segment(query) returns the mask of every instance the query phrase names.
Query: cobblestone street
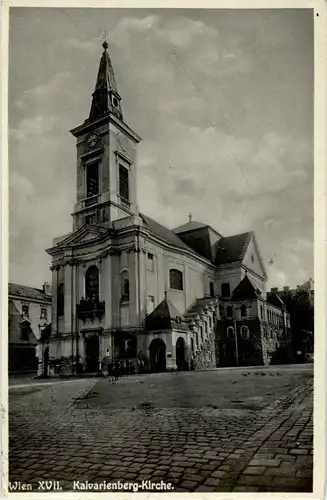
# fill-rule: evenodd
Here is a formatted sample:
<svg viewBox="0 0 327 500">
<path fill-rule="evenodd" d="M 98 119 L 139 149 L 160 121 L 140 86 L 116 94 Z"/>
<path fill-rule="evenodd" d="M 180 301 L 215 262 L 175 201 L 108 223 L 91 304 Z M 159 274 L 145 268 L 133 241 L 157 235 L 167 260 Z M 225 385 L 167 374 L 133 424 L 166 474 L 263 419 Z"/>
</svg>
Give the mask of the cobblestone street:
<svg viewBox="0 0 327 500">
<path fill-rule="evenodd" d="M 103 378 L 68 380 L 29 386 L 17 384 L 10 389 L 9 451 L 10 482 L 19 481 L 37 486 L 37 480 L 59 480 L 63 490 L 71 490 L 73 481 L 140 482 L 144 480 L 172 482 L 175 491 L 261 492 L 312 491 L 313 383 L 312 366 L 302 366 L 230 369 L 196 372 L 169 373 L 127 377 L 114 384 Z"/>
</svg>

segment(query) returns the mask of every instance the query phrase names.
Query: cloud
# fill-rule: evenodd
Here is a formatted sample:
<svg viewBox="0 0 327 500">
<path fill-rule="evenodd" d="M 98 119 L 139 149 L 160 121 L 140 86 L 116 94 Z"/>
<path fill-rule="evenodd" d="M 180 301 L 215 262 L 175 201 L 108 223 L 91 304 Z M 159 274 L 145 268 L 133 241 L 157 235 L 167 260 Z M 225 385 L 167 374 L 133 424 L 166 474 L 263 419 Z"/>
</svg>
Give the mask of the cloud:
<svg viewBox="0 0 327 500">
<path fill-rule="evenodd" d="M 71 230 L 71 213 L 75 197 L 76 150 L 68 130 L 83 122 L 88 114 L 102 48 L 98 37 L 106 20 L 110 27 L 108 37 L 109 49 L 122 102 L 124 120 L 144 138 L 138 149 L 138 185 L 139 209 L 172 228 L 184 222 L 190 210 L 196 219 L 210 224 L 225 235 L 255 229 L 263 256 L 276 254 L 275 263 L 269 269 L 271 285 L 299 281 L 312 274 L 312 185 L 313 169 L 311 124 L 311 68 L 308 64 L 307 44 L 302 43 L 305 29 L 296 15 L 286 23 L 287 12 L 271 17 L 257 13 L 249 17 L 239 12 L 189 15 L 181 11 L 154 13 L 126 11 L 113 12 L 93 9 L 91 24 L 88 17 L 71 11 L 70 17 L 85 36 L 72 36 L 72 24 L 61 25 L 60 38 L 56 29 L 51 43 L 55 55 L 49 59 L 46 48 L 36 40 L 37 32 L 32 18 L 28 20 L 25 36 L 20 24 L 11 28 L 16 37 L 17 51 L 10 68 L 13 87 L 10 111 L 10 197 L 22 203 L 12 204 L 10 212 L 12 279 L 34 283 L 42 263 L 42 276 L 47 279 L 48 257 L 44 251 L 54 237 Z M 44 12 L 44 26 L 51 37 L 51 18 Z M 29 49 L 29 62 L 22 55 L 22 45 Z M 29 47 L 32 37 L 34 41 L 33 49 Z"/>
</svg>

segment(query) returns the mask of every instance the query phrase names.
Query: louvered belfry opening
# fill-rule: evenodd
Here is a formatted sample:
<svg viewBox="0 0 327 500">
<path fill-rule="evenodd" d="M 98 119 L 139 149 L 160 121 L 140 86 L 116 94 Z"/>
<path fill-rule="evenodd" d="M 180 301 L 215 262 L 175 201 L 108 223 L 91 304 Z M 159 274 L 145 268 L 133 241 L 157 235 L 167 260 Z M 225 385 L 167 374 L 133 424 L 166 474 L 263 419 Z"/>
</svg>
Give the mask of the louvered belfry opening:
<svg viewBox="0 0 327 500">
<path fill-rule="evenodd" d="M 99 166 L 97 162 L 88 165 L 87 168 L 87 198 L 89 198 L 93 196 L 96 196 L 99 192 Z"/>
<path fill-rule="evenodd" d="M 128 169 L 121 165 L 119 165 L 119 194 L 122 199 L 126 201 L 129 201 L 129 174 Z"/>
</svg>

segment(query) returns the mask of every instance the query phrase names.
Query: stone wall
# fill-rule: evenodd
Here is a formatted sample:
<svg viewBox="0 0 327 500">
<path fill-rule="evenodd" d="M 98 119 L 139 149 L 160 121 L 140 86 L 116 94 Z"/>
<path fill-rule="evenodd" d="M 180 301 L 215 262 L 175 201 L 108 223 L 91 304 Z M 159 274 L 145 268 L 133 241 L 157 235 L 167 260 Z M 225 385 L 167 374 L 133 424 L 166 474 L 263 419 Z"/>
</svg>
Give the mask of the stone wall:
<svg viewBox="0 0 327 500">
<path fill-rule="evenodd" d="M 216 353 L 215 338 L 215 334 L 211 333 L 205 340 L 202 344 L 200 348 L 194 356 L 193 361 L 194 370 L 203 370 L 217 367 L 216 366 Z"/>
<path fill-rule="evenodd" d="M 261 323 L 261 328 L 263 343 L 263 356 L 265 365 L 282 363 L 287 361 L 287 348 L 284 330 L 283 326 L 279 326 L 274 324 L 270 324 L 266 322 Z"/>
</svg>

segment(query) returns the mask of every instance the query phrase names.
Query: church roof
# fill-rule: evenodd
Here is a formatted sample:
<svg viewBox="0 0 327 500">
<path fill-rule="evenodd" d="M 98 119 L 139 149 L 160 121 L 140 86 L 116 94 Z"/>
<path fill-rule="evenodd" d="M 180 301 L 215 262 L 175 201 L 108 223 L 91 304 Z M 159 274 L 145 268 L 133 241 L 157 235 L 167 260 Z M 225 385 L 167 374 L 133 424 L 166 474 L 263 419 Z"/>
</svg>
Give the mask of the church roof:
<svg viewBox="0 0 327 500">
<path fill-rule="evenodd" d="M 173 232 L 177 234 L 180 233 L 191 231 L 208 227 L 208 224 L 206 224 L 196 221 L 190 221 L 177 227 L 173 229 Z"/>
<path fill-rule="evenodd" d="M 244 256 L 253 233 L 254 232 L 247 232 L 245 233 L 239 234 L 223 238 L 218 242 L 216 257 L 215 261 L 216 265 L 218 265 L 240 261 L 242 261 Z"/>
<path fill-rule="evenodd" d="M 144 214 L 140 213 L 140 215 L 147 229 L 156 236 L 169 243 L 179 247 L 187 249 L 192 252 L 194 251 L 187 245 L 183 242 L 181 238 L 172 231 L 167 228 Z"/>
<path fill-rule="evenodd" d="M 51 304 L 52 300 L 51 296 L 45 294 L 42 290 L 27 286 L 13 283 L 8 283 L 8 295 L 12 295 L 26 299 L 30 299 L 42 301 Z"/>
<path fill-rule="evenodd" d="M 283 301 L 276 292 L 268 292 L 267 295 L 267 302 L 272 305 L 276 307 L 281 309 L 281 308 L 285 307 L 285 305 Z"/>
<path fill-rule="evenodd" d="M 147 317 L 145 322 L 146 330 L 150 331 L 153 330 L 170 330 L 175 327 L 179 329 L 188 329 L 185 323 L 182 319 L 182 315 L 166 296 L 165 299 L 153 310 L 151 314 Z"/>
<path fill-rule="evenodd" d="M 256 289 L 246 274 L 245 276 L 237 286 L 234 290 L 232 296 L 232 300 L 240 300 L 255 299 L 260 298 L 261 294 L 258 289 Z"/>
</svg>

